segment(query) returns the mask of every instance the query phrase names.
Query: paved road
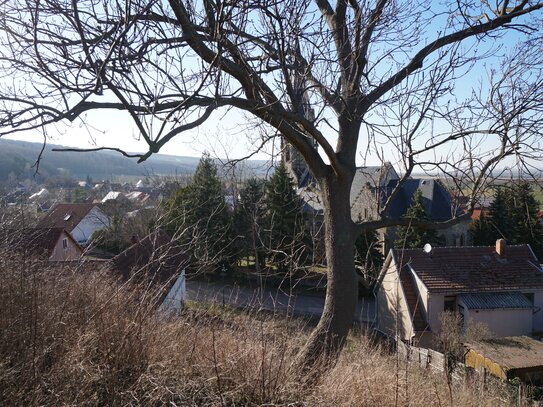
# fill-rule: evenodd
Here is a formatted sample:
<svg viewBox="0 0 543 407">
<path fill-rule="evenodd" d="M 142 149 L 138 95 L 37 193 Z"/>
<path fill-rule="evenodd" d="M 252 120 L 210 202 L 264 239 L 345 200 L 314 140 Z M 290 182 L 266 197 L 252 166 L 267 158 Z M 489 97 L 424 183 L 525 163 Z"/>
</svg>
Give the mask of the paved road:
<svg viewBox="0 0 543 407">
<path fill-rule="evenodd" d="M 187 282 L 187 299 L 193 301 L 222 304 L 244 308 L 263 309 L 272 311 L 315 316 L 320 316 L 324 303 L 324 294 L 320 291 L 302 288 L 292 290 L 270 286 L 260 290 L 259 286 L 252 282 L 243 283 L 228 281 L 209 281 L 193 280 Z M 354 320 L 363 323 L 372 323 L 375 315 L 375 302 L 373 298 L 364 297 L 359 300 Z"/>
</svg>

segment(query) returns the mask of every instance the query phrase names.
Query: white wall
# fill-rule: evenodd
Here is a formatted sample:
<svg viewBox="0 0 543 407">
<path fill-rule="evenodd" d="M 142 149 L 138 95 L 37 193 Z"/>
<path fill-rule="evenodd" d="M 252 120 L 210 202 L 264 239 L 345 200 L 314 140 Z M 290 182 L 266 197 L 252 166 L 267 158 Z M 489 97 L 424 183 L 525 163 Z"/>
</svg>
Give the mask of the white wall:
<svg viewBox="0 0 543 407">
<path fill-rule="evenodd" d="M 533 291 L 534 295 L 534 306 L 537 308 L 533 311 L 538 311 L 533 314 L 533 330 L 537 332 L 543 332 L 543 291 Z"/>
<path fill-rule="evenodd" d="M 163 302 L 161 306 L 162 309 L 169 314 L 175 314 L 179 312 L 183 306 L 186 296 L 186 287 L 185 272 L 183 271 L 179 276 L 171 288 Z"/>
<path fill-rule="evenodd" d="M 80 259 L 83 253 L 80 247 L 74 243 L 72 239 L 68 236 L 67 232 L 64 231 L 60 236 L 48 260 L 59 261 L 76 260 Z M 63 239 L 66 239 L 67 245 L 66 249 L 63 247 Z"/>
<path fill-rule="evenodd" d="M 395 338 L 397 334 L 400 339 L 407 341 L 412 339 L 413 334 L 413 326 L 410 319 L 408 309 L 394 261 L 391 261 L 382 282 L 379 286 L 377 293 L 377 329 L 381 332 Z"/>
<path fill-rule="evenodd" d="M 530 335 L 532 332 L 532 309 L 503 309 L 481 310 L 471 310 L 465 309 L 465 321 L 469 324 L 476 324 L 478 323 L 485 324 L 494 337 Z"/>
<path fill-rule="evenodd" d="M 434 335 L 438 335 L 441 327 L 441 315 L 444 311 L 444 307 L 445 295 L 433 293 L 429 295 L 428 306 L 429 310 L 428 315 L 428 321 L 430 328 Z"/>
<path fill-rule="evenodd" d="M 95 231 L 106 228 L 110 226 L 110 222 L 109 217 L 102 212 L 99 208 L 95 207 L 90 210 L 86 217 L 82 219 L 80 223 L 74 228 L 72 232 L 72 236 L 81 244 L 85 244 Z"/>
</svg>

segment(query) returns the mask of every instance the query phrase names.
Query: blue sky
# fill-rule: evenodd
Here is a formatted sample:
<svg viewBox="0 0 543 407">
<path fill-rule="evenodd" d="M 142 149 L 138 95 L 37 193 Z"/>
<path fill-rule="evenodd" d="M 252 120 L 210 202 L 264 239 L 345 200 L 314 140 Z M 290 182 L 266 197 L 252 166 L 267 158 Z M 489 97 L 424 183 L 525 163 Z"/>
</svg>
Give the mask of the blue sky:
<svg viewBox="0 0 543 407">
<path fill-rule="evenodd" d="M 174 155 L 199 156 L 206 150 L 217 157 L 240 158 L 254 151 L 258 136 L 257 131 L 249 125 L 246 117 L 242 113 L 232 110 L 227 112 L 219 110 L 215 112 L 207 122 L 199 128 L 178 136 L 172 140 L 162 149 L 161 153 Z M 98 111 L 88 113 L 83 118 L 85 125 L 79 119 L 73 123 L 60 124 L 47 129 L 47 139 L 49 143 L 81 148 L 91 148 L 99 146 L 117 147 L 132 152 L 146 152 L 146 143 L 138 138 L 138 132 L 135 125 L 127 114 L 111 111 Z M 470 94 L 473 84 L 484 83 L 492 67 L 498 67 L 498 58 L 489 58 L 486 63 L 476 65 L 458 83 L 453 95 L 461 100 Z M 379 163 L 378 155 L 373 151 L 366 155 L 367 141 L 362 133 L 359 145 L 359 164 L 374 165 Z M 497 53 L 502 53 L 519 38 L 520 34 L 512 32 L 498 42 Z M 43 135 L 37 132 L 18 133 L 14 138 L 30 141 L 43 142 Z M 428 27 L 427 34 L 428 41 L 433 39 L 449 15 L 440 16 L 440 22 Z M 253 158 L 268 159 L 269 155 L 277 152 L 277 144 L 269 143 L 268 148 Z M 384 159 L 395 161 L 394 155 L 389 153 L 390 145 L 383 144 Z M 432 129 L 426 129 L 427 134 L 431 131 L 448 131 L 442 122 L 434 124 Z M 322 126 L 321 130 L 334 145 L 334 132 Z M 466 42 L 464 46 L 469 49 L 470 42 Z M 374 116 L 372 120 L 380 120 Z"/>
</svg>

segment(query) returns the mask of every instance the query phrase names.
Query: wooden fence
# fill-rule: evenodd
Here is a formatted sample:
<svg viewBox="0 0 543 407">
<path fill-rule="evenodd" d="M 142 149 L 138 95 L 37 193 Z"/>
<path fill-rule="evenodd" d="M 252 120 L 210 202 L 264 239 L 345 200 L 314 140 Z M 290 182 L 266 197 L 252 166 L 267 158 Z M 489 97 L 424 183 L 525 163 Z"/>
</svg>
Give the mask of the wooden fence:
<svg viewBox="0 0 543 407">
<path fill-rule="evenodd" d="M 409 363 L 417 364 L 422 368 L 426 369 L 429 368 L 438 372 L 444 372 L 446 368 L 446 362 L 445 355 L 434 350 L 407 345 L 399 340 L 397 343 L 397 349 L 398 353 L 403 360 Z"/>
<path fill-rule="evenodd" d="M 504 387 L 511 395 L 511 400 L 501 400 L 508 403 L 512 402 L 517 406 L 541 406 L 543 402 L 533 401 L 527 396 L 527 387 L 523 385 L 513 386 L 509 383 L 487 373 L 484 368 L 478 369 L 471 368 L 460 362 L 456 362 L 450 373 L 450 377 L 453 381 L 463 383 L 469 381 L 473 384 L 482 389 L 486 388 L 490 384 L 496 387 Z M 447 362 L 444 354 L 430 349 L 416 347 L 408 345 L 400 341 L 396 342 L 398 356 L 407 363 L 419 366 L 424 369 L 429 369 L 437 373 L 444 373 L 447 368 Z"/>
</svg>

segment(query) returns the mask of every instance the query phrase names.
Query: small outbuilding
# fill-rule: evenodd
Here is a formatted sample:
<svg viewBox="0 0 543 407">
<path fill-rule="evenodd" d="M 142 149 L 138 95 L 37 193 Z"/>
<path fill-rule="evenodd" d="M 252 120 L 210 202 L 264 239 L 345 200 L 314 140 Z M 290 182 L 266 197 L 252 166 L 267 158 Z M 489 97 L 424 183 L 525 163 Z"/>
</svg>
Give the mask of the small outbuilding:
<svg viewBox="0 0 543 407">
<path fill-rule="evenodd" d="M 531 338 L 527 336 L 515 336 L 490 339 L 482 341 L 465 343 L 466 350 L 465 361 L 466 366 L 485 371 L 490 374 L 504 380 L 508 380 L 517 377 L 524 383 L 538 386 L 542 386 L 543 370 L 543 342 Z"/>
<path fill-rule="evenodd" d="M 50 261 L 76 261 L 80 260 L 84 253 L 83 249 L 77 242 L 69 232 L 62 228 L 24 228 L 20 229 L 5 229 L 1 233 L 0 245 L 8 250 L 19 255 L 26 257 L 46 259 Z"/>
</svg>

